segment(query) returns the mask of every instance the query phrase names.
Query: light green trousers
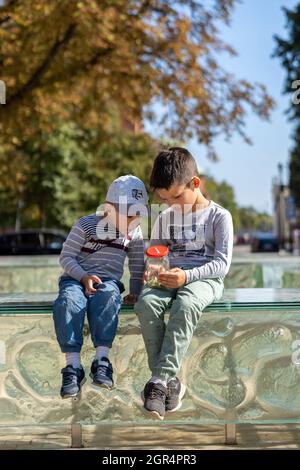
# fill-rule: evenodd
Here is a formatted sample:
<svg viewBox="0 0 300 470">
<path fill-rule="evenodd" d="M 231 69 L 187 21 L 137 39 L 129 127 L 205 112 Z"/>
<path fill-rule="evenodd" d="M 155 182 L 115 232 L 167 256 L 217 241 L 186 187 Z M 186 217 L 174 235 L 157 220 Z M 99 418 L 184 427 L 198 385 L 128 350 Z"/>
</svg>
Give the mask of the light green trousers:
<svg viewBox="0 0 300 470">
<path fill-rule="evenodd" d="M 216 278 L 192 282 L 177 289 L 171 289 L 151 288 L 146 285 L 143 289 L 134 307 L 139 319 L 148 358 L 148 362 L 152 375 L 167 381 L 177 375 L 186 352 L 190 344 L 195 329 L 205 307 L 214 301 L 222 297 L 224 286 L 222 278 Z M 164 317 L 167 309 L 170 309 L 169 322 L 165 324 Z"/>
</svg>

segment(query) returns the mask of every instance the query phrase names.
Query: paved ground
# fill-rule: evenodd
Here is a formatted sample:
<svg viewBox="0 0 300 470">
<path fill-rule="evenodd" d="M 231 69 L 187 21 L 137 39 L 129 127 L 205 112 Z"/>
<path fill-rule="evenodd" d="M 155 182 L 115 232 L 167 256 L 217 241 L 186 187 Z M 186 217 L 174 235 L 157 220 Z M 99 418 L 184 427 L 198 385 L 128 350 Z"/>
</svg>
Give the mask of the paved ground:
<svg viewBox="0 0 300 470">
<path fill-rule="evenodd" d="M 152 428 L 134 427 L 113 428 L 109 427 L 104 431 L 93 426 L 88 426 L 83 429 L 83 437 L 84 447 L 90 449 L 111 449 L 180 450 L 215 450 L 219 449 L 226 450 L 253 449 L 300 449 L 300 425 L 238 425 L 237 430 L 238 446 L 224 446 L 224 432 L 222 426 L 204 426 L 198 427 L 193 425 L 173 427 L 171 433 L 169 428 L 154 426 Z M 22 429 L 12 428 L 7 429 L 6 435 L 4 429 L 1 430 L 0 439 L 0 450 L 8 449 L 12 450 L 25 449 L 70 449 L 70 438 L 67 427 L 59 428 L 52 427 L 35 429 L 31 428 Z"/>
</svg>

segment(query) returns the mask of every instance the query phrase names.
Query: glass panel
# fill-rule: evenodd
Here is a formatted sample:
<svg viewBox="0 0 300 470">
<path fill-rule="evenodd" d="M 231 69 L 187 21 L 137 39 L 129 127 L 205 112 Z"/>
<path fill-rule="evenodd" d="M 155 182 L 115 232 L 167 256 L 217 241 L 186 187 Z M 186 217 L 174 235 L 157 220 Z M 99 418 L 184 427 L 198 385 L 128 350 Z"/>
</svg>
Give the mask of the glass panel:
<svg viewBox="0 0 300 470">
<path fill-rule="evenodd" d="M 300 422 L 300 371 L 298 363 L 300 359 L 300 311 L 274 311 L 268 312 L 255 311 L 227 313 L 209 312 L 203 314 L 183 364 L 180 376 L 188 388 L 181 410 L 165 418 L 165 424 L 188 422 L 192 424 L 223 423 L 225 419 L 240 422 Z M 146 354 L 137 319 L 133 313 L 121 314 L 118 332 L 111 353 L 116 386 L 113 392 L 93 387 L 89 379 L 83 387 L 82 399 L 77 403 L 59 398 L 59 392 L 61 377 L 60 370 L 64 365 L 64 358 L 56 341 L 51 315 L 0 315 L 0 425 L 35 424 L 65 424 L 73 422 L 88 424 L 154 424 L 144 415 L 141 405 L 140 392 L 149 377 Z M 94 352 L 86 324 L 84 331 L 83 363 L 87 377 Z"/>
<path fill-rule="evenodd" d="M 289 261 L 283 261 L 275 259 L 272 261 L 264 259 L 260 262 L 248 259 L 246 262 L 241 262 L 236 260 L 232 264 L 229 272 L 225 279 L 225 288 L 251 288 L 255 287 L 260 288 L 264 287 L 265 288 L 300 288 L 300 266 L 299 261 L 295 256 L 294 260 L 289 257 Z"/>
<path fill-rule="evenodd" d="M 59 263 L 57 255 L 36 255 L 34 256 L 0 256 L 0 292 L 5 293 L 13 293 L 20 292 L 27 293 L 58 292 L 58 279 L 63 270 Z"/>
<path fill-rule="evenodd" d="M 264 258 L 258 259 L 253 255 L 253 257 L 248 256 L 243 260 L 238 256 L 234 259 L 229 272 L 225 279 L 225 288 L 286 288 L 300 288 L 300 264 L 297 257 L 290 256 L 282 259 L 279 257 L 272 260 L 264 255 Z M 22 256 L 0 256 L 0 292 L 57 292 L 58 286 L 58 279 L 62 271 L 57 255 L 31 256 Z M 129 272 L 127 263 L 126 261 L 124 271 L 123 282 L 128 289 L 129 281 Z M 55 238 L 49 245 L 60 242 Z M 6 254 L 5 250 L 1 252 L 1 243 L 0 245 L 0 254 Z M 43 282 L 39 281 L 43 278 Z"/>
</svg>

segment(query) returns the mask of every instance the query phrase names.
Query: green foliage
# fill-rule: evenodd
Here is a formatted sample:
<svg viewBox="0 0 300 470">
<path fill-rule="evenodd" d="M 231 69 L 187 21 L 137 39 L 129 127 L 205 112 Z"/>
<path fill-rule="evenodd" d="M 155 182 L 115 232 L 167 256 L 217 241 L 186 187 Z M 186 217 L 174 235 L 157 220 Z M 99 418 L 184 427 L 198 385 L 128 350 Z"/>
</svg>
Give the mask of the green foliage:
<svg viewBox="0 0 300 470">
<path fill-rule="evenodd" d="M 272 231 L 273 225 L 273 217 L 265 213 L 261 213 L 252 207 L 238 207 L 235 199 L 234 190 L 229 184 L 224 181 L 218 183 L 209 175 L 206 185 L 206 190 L 209 197 L 230 211 L 233 217 L 234 229 L 235 233 L 242 229 L 242 230 L 259 231 Z"/>
<path fill-rule="evenodd" d="M 278 57 L 286 71 L 285 92 L 291 95 L 296 91 L 292 88 L 292 84 L 295 80 L 299 80 L 300 60 L 300 1 L 295 7 L 293 11 L 283 7 L 283 9 L 286 19 L 286 29 L 288 33 L 288 38 L 283 39 L 275 35 L 276 47 L 274 55 Z M 300 111 L 299 106 L 291 105 L 289 111 L 292 118 L 300 119 Z"/>
<path fill-rule="evenodd" d="M 288 36 L 289 37 L 284 39 L 277 36 L 275 38 L 277 45 L 275 52 L 275 54 L 281 61 L 286 73 L 285 92 L 291 96 L 291 103 L 288 112 L 291 120 L 297 124 L 294 132 L 294 146 L 290 155 L 290 186 L 292 194 L 295 196 L 297 206 L 300 210 L 300 105 L 293 102 L 292 95 L 294 95 L 296 91 L 292 86 L 293 82 L 300 79 L 299 70 L 300 72 L 300 1 L 295 7 L 293 11 L 286 8 L 283 9 L 286 17 Z"/>
<path fill-rule="evenodd" d="M 290 162 L 289 166 L 290 170 L 290 188 L 292 193 L 295 197 L 297 207 L 300 209 L 300 118 L 299 121 L 299 125 L 294 133 L 294 137 L 295 143 L 290 155 Z"/>
<path fill-rule="evenodd" d="M 25 0 L 10 0 L 0 7 L 0 51 L 1 79 L 7 84 L 7 98 L 5 106 L 0 107 L 0 133 L 8 144 L 15 137 L 35 135 L 37 126 L 52 133 L 53 120 L 57 119 L 76 122 L 81 126 L 104 130 L 110 129 L 111 107 L 116 106 L 128 120 L 142 119 L 153 103 L 161 103 L 161 112 L 151 114 L 159 124 L 163 134 L 180 141 L 194 135 L 210 149 L 209 154 L 214 158 L 213 142 L 218 133 L 230 138 L 235 132 L 245 137 L 245 120 L 249 109 L 263 119 L 268 119 L 273 102 L 264 85 L 235 77 L 230 71 L 225 71 L 218 61 L 219 53 L 235 54 L 234 49 L 220 38 L 219 29 L 220 24 L 229 22 L 236 0 L 116 0 Z"/>
<path fill-rule="evenodd" d="M 236 202 L 233 188 L 229 184 L 224 181 L 217 183 L 210 175 L 206 182 L 206 190 L 209 197 L 215 202 L 219 204 L 227 209 L 231 212 L 233 219 L 234 228 L 235 232 L 239 230 L 240 226 L 240 221 L 239 210 Z"/>
<path fill-rule="evenodd" d="M 253 231 L 251 230 L 259 231 L 263 231 L 267 232 L 272 231 L 273 225 L 273 218 L 269 214 L 265 213 L 259 213 L 257 210 L 250 206 L 251 207 L 243 207 L 239 208 L 240 224 L 240 229 L 246 230 Z"/>
<path fill-rule="evenodd" d="M 15 220 L 23 226 L 48 226 L 69 227 L 75 218 L 85 213 L 93 211 L 103 199 L 109 183 L 116 177 L 125 173 L 133 173 L 147 181 L 157 145 L 145 133 L 135 134 L 131 130 L 152 112 L 152 118 L 156 121 L 165 140 L 186 141 L 192 134 L 208 148 L 208 156 L 216 158 L 213 146 L 216 135 L 221 134 L 229 139 L 235 132 L 247 139 L 245 123 L 248 110 L 267 120 L 274 104 L 265 87 L 234 76 L 220 65 L 217 58 L 220 53 L 235 54 L 234 49 L 220 39 L 219 28 L 220 23 L 228 24 L 236 0 L 218 0 L 205 2 L 201 0 L 50 0 L 26 0 L 9 0 L 0 6 L 0 79 L 5 82 L 7 89 L 6 105 L 0 106 L 0 222 L 2 227 L 13 226 Z M 224 187 L 224 205 L 231 209 L 232 198 L 229 189 Z M 159 103 L 161 112 L 153 113 L 153 103 Z M 236 211 L 233 217 L 238 227 L 238 215 Z"/>
<path fill-rule="evenodd" d="M 18 195 L 21 202 L 21 226 L 27 226 L 59 227 L 66 228 L 71 226 L 75 219 L 85 214 L 94 212 L 100 203 L 104 202 L 107 189 L 111 181 L 122 174 L 132 173 L 144 179 L 144 175 L 149 175 L 155 148 L 150 138 L 144 134 L 127 134 L 121 131 L 106 135 L 102 143 L 93 132 L 81 129 L 72 122 L 59 127 L 51 134 L 41 133 L 36 141 L 25 140 L 18 142 L 18 150 L 22 157 L 22 179 L 19 183 L 19 192 L 14 192 L 9 185 L 0 192 L 0 207 L 6 208 L 6 212 L 1 212 L 0 222 L 2 227 L 14 225 L 18 202 Z"/>
</svg>

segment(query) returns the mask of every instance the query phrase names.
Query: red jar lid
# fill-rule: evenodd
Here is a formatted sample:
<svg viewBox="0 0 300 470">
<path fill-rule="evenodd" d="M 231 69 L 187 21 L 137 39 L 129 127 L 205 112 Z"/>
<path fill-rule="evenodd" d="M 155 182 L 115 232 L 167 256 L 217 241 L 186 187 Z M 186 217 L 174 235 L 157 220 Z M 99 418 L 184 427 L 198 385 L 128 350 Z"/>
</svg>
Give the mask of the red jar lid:
<svg viewBox="0 0 300 470">
<path fill-rule="evenodd" d="M 155 245 L 157 246 L 152 246 L 149 248 L 148 248 L 146 252 L 147 256 L 155 258 L 162 257 L 168 255 L 169 251 L 168 247 L 163 245 Z"/>
</svg>

